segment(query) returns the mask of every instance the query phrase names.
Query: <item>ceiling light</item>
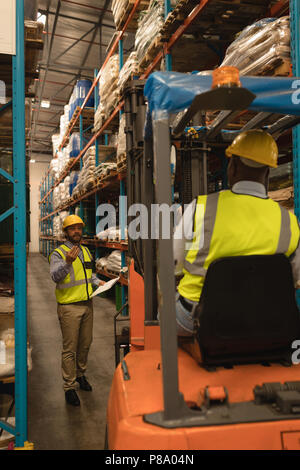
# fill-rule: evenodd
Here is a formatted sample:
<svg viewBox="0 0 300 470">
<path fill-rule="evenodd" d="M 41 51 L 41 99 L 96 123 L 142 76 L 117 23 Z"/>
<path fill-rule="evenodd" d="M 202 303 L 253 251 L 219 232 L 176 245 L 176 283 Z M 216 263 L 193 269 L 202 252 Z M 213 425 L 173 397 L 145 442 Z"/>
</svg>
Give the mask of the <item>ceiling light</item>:
<svg viewBox="0 0 300 470">
<path fill-rule="evenodd" d="M 34 159 L 30 159 L 30 163 L 35 163 L 37 161 Z"/>
<path fill-rule="evenodd" d="M 44 108 L 50 108 L 50 101 L 46 100 L 42 100 L 41 103 L 41 107 Z"/>
</svg>

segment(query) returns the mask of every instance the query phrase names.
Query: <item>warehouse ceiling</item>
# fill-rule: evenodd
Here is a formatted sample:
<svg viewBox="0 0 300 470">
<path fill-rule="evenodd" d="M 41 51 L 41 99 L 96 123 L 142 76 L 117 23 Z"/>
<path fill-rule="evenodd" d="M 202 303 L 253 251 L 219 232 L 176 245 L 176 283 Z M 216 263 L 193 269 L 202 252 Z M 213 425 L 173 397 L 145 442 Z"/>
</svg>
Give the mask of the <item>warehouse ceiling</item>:
<svg viewBox="0 0 300 470">
<path fill-rule="evenodd" d="M 39 78 L 35 80 L 34 86 L 31 90 L 35 96 L 33 107 L 31 139 L 30 146 L 32 153 L 52 152 L 51 135 L 59 131 L 59 120 L 64 111 L 64 105 L 68 103 L 71 94 L 76 81 L 81 78 L 93 78 L 95 68 L 99 69 L 105 58 L 106 50 L 115 32 L 115 28 L 111 8 L 111 0 L 38 0 L 37 4 L 38 10 L 38 21 L 42 20 L 45 24 L 44 29 L 44 49 L 38 65 Z M 46 109 L 40 105 L 45 100 L 50 101 L 50 108 Z"/>
</svg>

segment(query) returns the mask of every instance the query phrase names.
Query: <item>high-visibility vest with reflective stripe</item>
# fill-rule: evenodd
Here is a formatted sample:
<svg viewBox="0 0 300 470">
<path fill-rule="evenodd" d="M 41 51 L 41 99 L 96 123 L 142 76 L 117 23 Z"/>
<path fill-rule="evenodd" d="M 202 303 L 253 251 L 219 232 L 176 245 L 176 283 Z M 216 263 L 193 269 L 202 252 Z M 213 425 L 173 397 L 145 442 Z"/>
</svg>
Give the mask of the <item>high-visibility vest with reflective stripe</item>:
<svg viewBox="0 0 300 470">
<path fill-rule="evenodd" d="M 56 289 L 55 293 L 57 302 L 61 304 L 66 304 L 88 300 L 93 293 L 92 282 L 92 257 L 89 251 L 86 247 L 81 246 L 84 259 L 84 264 L 80 259 L 78 255 L 76 259 L 72 264 L 69 274 L 61 282 L 56 284 Z M 53 250 L 49 257 L 49 261 L 50 263 L 51 256 L 54 252 L 58 252 L 63 259 L 66 260 L 66 255 L 70 248 L 64 244 Z"/>
<path fill-rule="evenodd" d="M 184 275 L 178 286 L 179 293 L 184 297 L 193 301 L 199 301 L 208 267 L 214 260 L 224 257 L 254 255 L 270 255 L 283 252 L 288 258 L 296 250 L 299 240 L 299 226 L 296 216 L 285 209 L 271 199 L 265 199 L 253 196 L 233 193 L 230 189 L 217 193 L 198 197 L 195 211 L 193 232 L 194 238 L 186 244 L 184 267 L 183 271 Z"/>
</svg>

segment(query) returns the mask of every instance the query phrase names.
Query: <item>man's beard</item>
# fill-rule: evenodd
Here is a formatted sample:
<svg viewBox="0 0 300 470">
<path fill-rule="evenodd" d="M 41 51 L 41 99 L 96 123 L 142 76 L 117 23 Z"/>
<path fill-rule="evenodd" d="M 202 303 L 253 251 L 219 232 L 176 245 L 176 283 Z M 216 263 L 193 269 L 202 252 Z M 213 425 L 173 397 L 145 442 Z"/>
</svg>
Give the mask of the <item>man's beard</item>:
<svg viewBox="0 0 300 470">
<path fill-rule="evenodd" d="M 82 237 L 82 235 L 78 236 L 81 237 L 75 240 L 72 236 L 71 238 L 68 234 L 67 238 L 71 243 L 75 245 L 79 245 L 81 241 Z"/>
</svg>

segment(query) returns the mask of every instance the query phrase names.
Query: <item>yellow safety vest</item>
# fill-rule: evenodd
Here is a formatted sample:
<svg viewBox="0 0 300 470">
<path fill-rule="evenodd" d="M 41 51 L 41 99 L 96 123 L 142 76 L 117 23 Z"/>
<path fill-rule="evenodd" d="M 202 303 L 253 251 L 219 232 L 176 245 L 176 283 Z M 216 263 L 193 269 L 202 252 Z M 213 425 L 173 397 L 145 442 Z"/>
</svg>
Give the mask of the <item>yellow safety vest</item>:
<svg viewBox="0 0 300 470">
<path fill-rule="evenodd" d="M 71 266 L 70 273 L 66 276 L 64 280 L 56 284 L 56 288 L 55 293 L 57 302 L 61 304 L 66 304 L 88 300 L 93 292 L 92 281 L 92 257 L 89 251 L 86 247 L 81 246 L 84 258 L 84 264 L 78 256 Z M 70 248 L 63 244 L 53 250 L 49 257 L 49 261 L 50 263 L 51 256 L 54 252 L 58 252 L 63 259 L 66 260 L 66 255 Z"/>
<path fill-rule="evenodd" d="M 233 193 L 230 189 L 216 193 L 198 197 L 196 207 L 194 219 L 194 238 L 186 247 L 186 251 L 183 271 L 184 275 L 178 286 L 179 293 L 184 297 L 193 301 L 199 301 L 208 267 L 214 260 L 224 257 L 235 256 L 285 254 L 288 258 L 296 249 L 299 242 L 299 226 L 296 216 L 285 209 L 271 199 L 265 199 L 254 196 Z"/>
</svg>

